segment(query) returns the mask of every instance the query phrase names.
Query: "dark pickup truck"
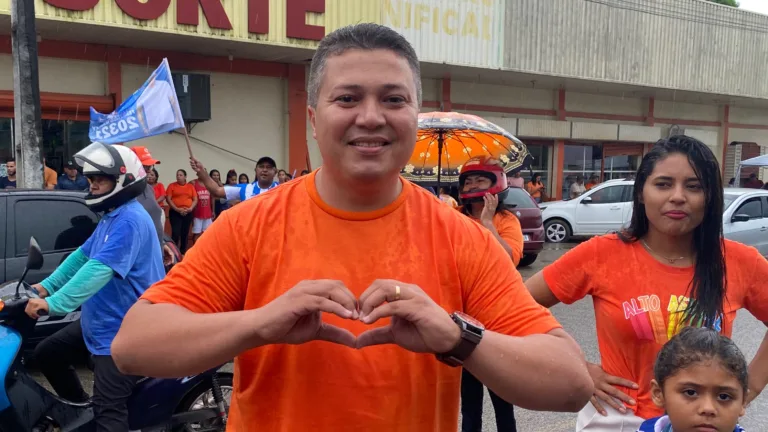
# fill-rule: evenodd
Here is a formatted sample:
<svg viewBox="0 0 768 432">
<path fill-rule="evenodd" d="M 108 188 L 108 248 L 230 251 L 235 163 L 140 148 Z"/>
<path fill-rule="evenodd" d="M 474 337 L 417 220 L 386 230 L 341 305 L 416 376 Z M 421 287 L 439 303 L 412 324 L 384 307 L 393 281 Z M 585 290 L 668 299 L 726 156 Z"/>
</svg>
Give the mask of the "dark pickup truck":
<svg viewBox="0 0 768 432">
<path fill-rule="evenodd" d="M 85 192 L 50 190 L 32 190 L 10 189 L 0 191 L 0 234 L 0 283 L 17 280 L 22 276 L 28 251 L 30 237 L 35 237 L 44 255 L 44 266 L 39 270 L 31 270 L 25 280 L 31 284 L 39 283 L 51 274 L 65 258 L 85 242 L 95 230 L 100 218 L 85 205 Z M 77 310 L 63 317 L 44 316 L 39 319 L 34 336 L 25 340 L 24 350 L 29 351 L 43 339 L 79 317 L 81 311 Z M 170 242 L 173 251 L 177 254 L 174 263 L 181 259 L 177 249 L 167 237 L 166 243 Z"/>
</svg>

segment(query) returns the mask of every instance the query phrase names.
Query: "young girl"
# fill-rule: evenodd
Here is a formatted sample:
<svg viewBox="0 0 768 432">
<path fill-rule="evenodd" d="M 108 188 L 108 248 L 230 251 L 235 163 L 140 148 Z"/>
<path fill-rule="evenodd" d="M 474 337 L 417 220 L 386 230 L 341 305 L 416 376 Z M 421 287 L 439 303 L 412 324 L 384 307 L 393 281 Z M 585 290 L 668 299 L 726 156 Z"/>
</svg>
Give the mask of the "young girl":
<svg viewBox="0 0 768 432">
<path fill-rule="evenodd" d="M 744 416 L 748 386 L 748 370 L 745 358 L 733 341 L 711 329 L 687 327 L 663 346 L 655 362 L 654 373 L 655 378 L 651 382 L 652 396 L 654 403 L 665 411 L 666 415 L 645 421 L 637 432 L 675 432 L 694 431 L 741 432 L 745 431 L 737 424 L 739 417 Z"/>
</svg>

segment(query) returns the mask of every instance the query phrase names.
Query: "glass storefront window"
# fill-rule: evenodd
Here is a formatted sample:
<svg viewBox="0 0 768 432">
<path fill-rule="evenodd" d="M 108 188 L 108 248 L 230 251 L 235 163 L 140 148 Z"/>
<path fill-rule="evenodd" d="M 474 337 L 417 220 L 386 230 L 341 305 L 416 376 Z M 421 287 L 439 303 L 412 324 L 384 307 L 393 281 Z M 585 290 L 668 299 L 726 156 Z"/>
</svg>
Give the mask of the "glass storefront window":
<svg viewBox="0 0 768 432">
<path fill-rule="evenodd" d="M 624 155 L 622 156 L 613 156 L 605 158 L 604 180 L 621 179 L 628 178 L 636 173 L 640 162 L 640 156 L 635 155 L 631 156 Z"/>
<path fill-rule="evenodd" d="M 532 173 L 540 175 L 542 183 L 549 186 L 550 175 L 549 170 L 552 147 L 552 142 L 540 142 L 528 140 L 523 140 L 533 158 L 533 161 L 529 170 L 522 172 L 522 176 L 524 177 L 526 184 L 532 179 Z"/>
<path fill-rule="evenodd" d="M 46 159 L 46 165 L 59 173 L 62 173 L 64 164 L 73 157 L 73 155 L 82 149 L 90 143 L 88 135 L 89 125 L 87 121 L 82 122 L 67 120 L 62 121 L 52 120 L 43 120 L 42 126 L 43 138 L 43 153 Z"/>
<path fill-rule="evenodd" d="M 6 176 L 5 163 L 8 159 L 13 158 L 13 123 L 12 119 L 4 118 L 0 118 L 0 176 Z"/>
<path fill-rule="evenodd" d="M 578 143 L 571 143 L 565 145 L 564 151 L 562 197 L 568 197 L 571 185 L 576 181 L 577 176 L 582 175 L 585 184 L 592 175 L 600 176 L 602 168 L 602 145 L 597 143 L 582 144 Z"/>
</svg>

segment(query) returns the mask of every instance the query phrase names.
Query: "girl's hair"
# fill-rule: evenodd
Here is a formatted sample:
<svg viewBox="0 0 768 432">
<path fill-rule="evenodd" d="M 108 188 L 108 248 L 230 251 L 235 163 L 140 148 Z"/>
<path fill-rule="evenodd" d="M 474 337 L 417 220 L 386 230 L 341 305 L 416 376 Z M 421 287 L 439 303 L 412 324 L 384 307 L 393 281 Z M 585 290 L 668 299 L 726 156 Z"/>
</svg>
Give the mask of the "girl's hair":
<svg viewBox="0 0 768 432">
<path fill-rule="evenodd" d="M 732 340 L 711 329 L 703 328 L 685 327 L 680 333 L 668 341 L 662 348 L 657 357 L 654 367 L 654 378 L 662 389 L 665 381 L 679 371 L 700 362 L 710 360 L 716 360 L 738 380 L 746 394 L 748 387 L 748 365 L 743 354 Z"/>
<path fill-rule="evenodd" d="M 177 175 L 179 172 L 183 173 L 185 177 L 187 176 L 187 172 L 183 169 L 178 169 L 177 171 Z"/>
<path fill-rule="evenodd" d="M 649 222 L 642 199 L 644 186 L 658 162 L 673 154 L 680 154 L 686 156 L 698 179 L 705 195 L 704 217 L 702 223 L 694 229 L 694 246 L 697 254 L 692 281 L 688 289 L 688 295 L 692 300 L 685 312 L 685 320 L 700 320 L 700 325 L 706 327 L 714 326 L 723 313 L 723 305 L 726 295 L 726 271 L 722 230 L 723 202 L 723 187 L 720 168 L 716 158 L 708 146 L 694 138 L 682 135 L 660 140 L 656 143 L 649 153 L 644 156 L 637 172 L 634 187 L 633 213 L 630 225 L 625 231 L 619 233 L 619 237 L 626 243 L 635 242 L 644 237 L 649 231 Z"/>
<path fill-rule="evenodd" d="M 213 170 L 210 170 L 209 175 L 211 178 L 213 175 L 213 173 L 218 173 L 220 177 L 220 173 L 219 170 L 215 169 L 211 169 Z"/>
<path fill-rule="evenodd" d="M 229 178 L 233 176 L 237 177 L 238 174 L 237 174 L 236 170 L 232 169 L 227 172 L 227 178 Z"/>
<path fill-rule="evenodd" d="M 537 181 L 537 180 L 541 178 L 541 174 L 539 173 L 535 173 L 532 175 L 531 182 L 535 184 Z"/>
<path fill-rule="evenodd" d="M 248 175 L 244 173 L 243 173 L 239 175 L 238 180 L 239 182 L 240 178 L 245 177 L 246 181 L 246 183 L 250 183 L 250 181 Z"/>
</svg>

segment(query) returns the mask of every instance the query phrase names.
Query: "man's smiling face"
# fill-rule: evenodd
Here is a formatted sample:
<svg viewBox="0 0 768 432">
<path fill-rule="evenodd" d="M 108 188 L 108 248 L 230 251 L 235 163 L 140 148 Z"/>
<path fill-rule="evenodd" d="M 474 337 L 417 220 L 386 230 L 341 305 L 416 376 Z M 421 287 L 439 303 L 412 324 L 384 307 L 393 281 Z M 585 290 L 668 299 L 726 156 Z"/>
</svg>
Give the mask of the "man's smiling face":
<svg viewBox="0 0 768 432">
<path fill-rule="evenodd" d="M 352 49 L 327 58 L 319 91 L 317 106 L 308 108 L 313 129 L 313 133 L 322 154 L 324 167 L 361 181 L 378 181 L 384 177 L 397 175 L 411 156 L 416 140 L 419 110 L 414 75 L 406 59 L 392 51 L 383 49 L 369 50 Z"/>
</svg>

